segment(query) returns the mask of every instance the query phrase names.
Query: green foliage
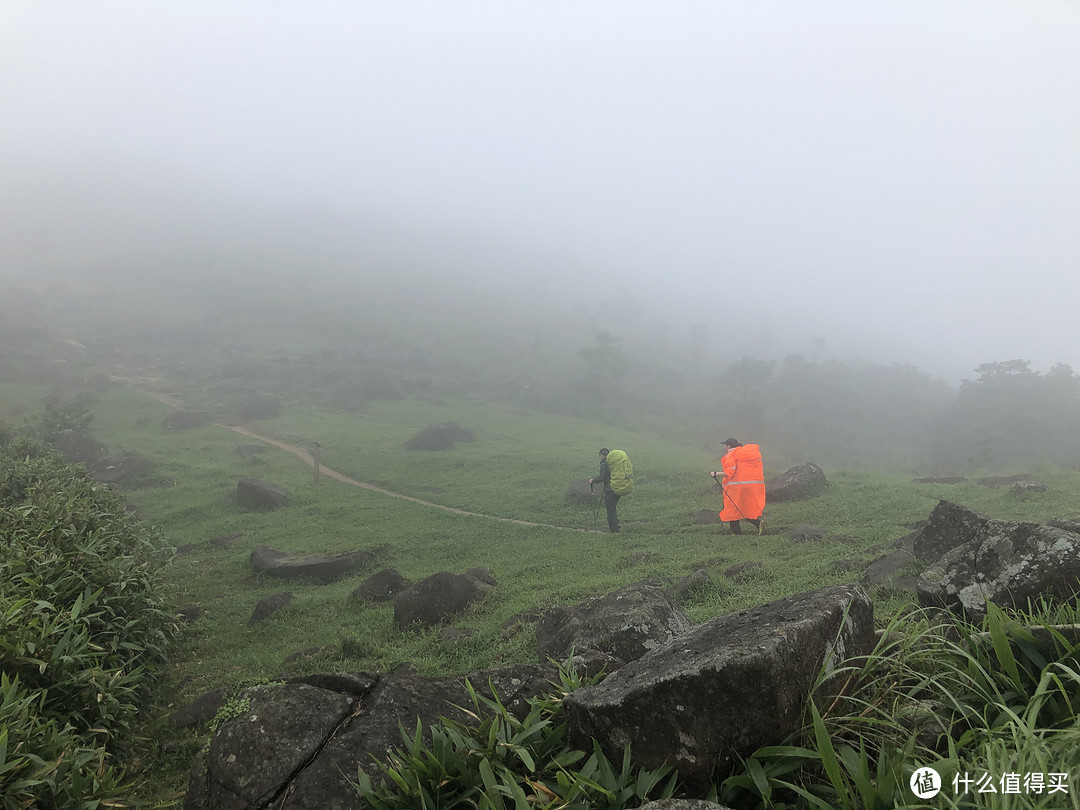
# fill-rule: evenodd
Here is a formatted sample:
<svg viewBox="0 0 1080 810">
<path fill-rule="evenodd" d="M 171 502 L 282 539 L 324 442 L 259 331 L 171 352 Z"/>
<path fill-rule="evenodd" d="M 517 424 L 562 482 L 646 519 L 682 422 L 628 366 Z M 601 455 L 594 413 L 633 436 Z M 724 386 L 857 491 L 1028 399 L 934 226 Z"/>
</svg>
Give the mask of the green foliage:
<svg viewBox="0 0 1080 810">
<path fill-rule="evenodd" d="M 67 429 L 82 433 L 92 422 L 95 415 L 90 411 L 91 399 L 86 396 L 80 396 L 73 399 L 65 399 L 48 403 L 44 411 L 28 423 L 27 429 L 31 434 L 47 442 L 53 442 L 59 434 Z"/>
<path fill-rule="evenodd" d="M 731 776 L 722 785 L 721 798 L 735 808 L 881 808 L 918 806 L 907 779 L 919 766 L 935 767 L 947 785 L 941 800 L 957 807 L 1055 807 L 1051 798 L 1034 794 L 989 798 L 992 794 L 950 795 L 952 775 L 965 772 L 989 774 L 1075 772 L 1080 768 L 1080 731 L 1076 709 L 1080 693 L 1080 646 L 1047 622 L 1037 609 L 1011 617 L 992 606 L 983 627 L 974 627 L 957 618 L 937 618 L 923 610 L 894 618 L 875 650 L 864 659 L 853 661 L 839 673 L 821 674 L 807 708 L 808 724 L 784 745 L 761 748 L 746 760 L 745 772 Z M 1080 610 L 1074 606 L 1068 619 L 1075 621 Z"/>
<path fill-rule="evenodd" d="M 59 461 L 55 454 L 32 441 L 16 440 L 0 451 L 0 550 L 0 669 L 3 673 L 3 733 L 0 744 L 0 786 L 6 807 L 36 806 L 83 807 L 117 794 L 118 782 L 114 761 L 149 690 L 152 674 L 163 661 L 175 628 L 159 593 L 161 579 L 153 564 L 154 536 L 130 518 L 122 503 L 106 488 L 89 480 L 83 472 Z"/>
<path fill-rule="evenodd" d="M 614 767 L 596 744 L 591 755 L 567 747 L 561 696 L 581 685 L 575 673 L 560 669 L 560 692 L 529 700 L 530 712 L 521 720 L 508 711 L 493 691 L 493 699 L 480 695 L 466 682 L 473 708 L 469 713 L 474 722 L 470 724 L 444 718 L 430 729 L 431 744 L 426 743 L 420 721 L 411 735 L 402 728 L 404 747 L 392 751 L 387 764 L 376 762 L 383 779 L 376 785 L 363 769 L 358 770 L 357 791 L 374 810 L 410 810 L 417 807 L 442 808 L 465 806 L 490 810 L 542 808 L 597 808 L 617 810 L 673 795 L 677 776 L 666 766 L 654 770 L 632 768 L 628 748 L 619 767 Z"/>
</svg>

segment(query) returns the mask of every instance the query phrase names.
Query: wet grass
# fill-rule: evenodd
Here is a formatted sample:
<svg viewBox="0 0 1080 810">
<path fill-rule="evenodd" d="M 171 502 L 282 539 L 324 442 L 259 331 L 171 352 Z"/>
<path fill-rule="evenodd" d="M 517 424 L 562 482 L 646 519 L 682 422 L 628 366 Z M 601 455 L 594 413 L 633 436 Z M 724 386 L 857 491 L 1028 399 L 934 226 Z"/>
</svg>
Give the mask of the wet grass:
<svg viewBox="0 0 1080 810">
<path fill-rule="evenodd" d="M 119 384 L 96 398 L 90 433 L 114 452 L 129 450 L 153 460 L 156 485 L 124 492 L 129 502 L 177 553 L 167 568 L 176 605 L 198 605 L 204 613 L 187 631 L 151 723 L 156 745 L 147 779 L 177 784 L 196 735 L 175 732 L 163 721 L 169 711 L 216 686 L 304 671 L 388 670 L 406 662 L 423 675 L 462 673 L 481 667 L 536 660 L 531 624 L 506 632 L 503 626 L 519 612 L 605 593 L 648 576 L 673 582 L 705 567 L 711 580 L 682 605 L 696 623 L 792 594 L 853 579 L 840 561 L 855 560 L 855 571 L 881 553 L 874 548 L 910 533 L 944 497 L 998 518 L 1040 521 L 1078 514 L 1080 473 L 1049 468 L 1030 471 L 1050 491 L 1026 498 L 976 485 L 914 484 L 910 475 L 825 470 L 831 484 L 822 496 L 802 503 L 768 505 L 762 535 L 731 536 L 725 526 L 698 524 L 694 512 L 720 508 L 720 492 L 706 474 L 718 461 L 706 451 L 591 422 L 467 400 L 436 404 L 414 400 L 374 403 L 358 414 L 289 408 L 278 418 L 247 425 L 254 432 L 308 448 L 319 441 L 323 465 L 356 479 L 445 506 L 567 528 L 533 527 L 456 514 L 347 485 L 324 475 L 316 486 L 311 468 L 278 447 L 246 459 L 235 448 L 254 441 L 218 425 L 177 432 L 161 426 L 169 407 Z M 437 631 L 398 631 L 390 607 L 359 603 L 348 596 L 368 574 L 383 566 L 394 566 L 412 582 L 438 571 L 488 566 L 500 584 L 489 598 L 453 623 L 475 633 L 464 642 L 445 642 Z M 287 583 L 251 573 L 250 552 L 260 544 L 299 553 L 337 554 L 358 549 L 381 549 L 377 565 L 332 584 Z M 619 504 L 624 530 L 618 536 L 591 530 L 605 526 L 594 506 L 569 504 L 565 494 L 572 481 L 594 475 L 599 446 L 627 449 L 635 465 L 636 490 Z M 290 492 L 289 506 L 273 512 L 247 512 L 229 498 L 242 475 L 272 481 Z M 477 432 L 477 440 L 440 452 L 407 451 L 401 446 L 427 425 L 452 420 Z M 286 589 L 296 597 L 287 611 L 249 629 L 247 622 L 259 599 Z M 799 523 L 820 526 L 843 539 L 796 544 L 788 532 Z M 904 592 L 875 592 L 881 622 L 912 602 Z M 22 409 L 39 391 L 4 388 L 0 407 Z M 723 575 L 730 566 L 748 562 L 760 565 L 736 578 Z M 233 533 L 243 533 L 224 548 L 209 541 Z M 304 650 L 316 651 L 287 665 L 285 657 Z M 764 448 L 768 476 L 784 471 L 769 467 L 769 448 Z"/>
</svg>

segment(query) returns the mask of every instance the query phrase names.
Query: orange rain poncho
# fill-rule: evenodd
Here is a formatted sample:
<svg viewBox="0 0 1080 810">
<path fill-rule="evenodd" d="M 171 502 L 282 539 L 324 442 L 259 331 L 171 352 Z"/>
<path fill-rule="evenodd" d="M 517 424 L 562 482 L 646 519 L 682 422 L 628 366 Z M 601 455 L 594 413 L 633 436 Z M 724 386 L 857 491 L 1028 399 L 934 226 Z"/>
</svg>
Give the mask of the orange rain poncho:
<svg viewBox="0 0 1080 810">
<path fill-rule="evenodd" d="M 755 444 L 748 444 L 730 449 L 722 459 L 724 504 L 719 516 L 722 521 L 735 521 L 743 519 L 756 519 L 761 516 L 765 503 L 765 485 L 762 459 L 759 446 Z"/>
</svg>

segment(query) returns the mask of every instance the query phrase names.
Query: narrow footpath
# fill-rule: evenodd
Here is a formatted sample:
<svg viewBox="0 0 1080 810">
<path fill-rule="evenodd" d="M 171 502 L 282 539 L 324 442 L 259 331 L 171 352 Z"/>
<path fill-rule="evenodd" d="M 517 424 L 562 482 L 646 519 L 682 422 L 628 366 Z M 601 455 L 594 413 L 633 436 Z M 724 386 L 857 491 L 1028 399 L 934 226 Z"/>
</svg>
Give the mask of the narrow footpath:
<svg viewBox="0 0 1080 810">
<path fill-rule="evenodd" d="M 487 519 L 524 526 L 549 528 L 582 533 L 602 533 L 597 530 L 593 530 L 520 520 L 474 512 L 446 506 L 392 491 L 367 482 L 359 481 L 327 467 L 320 462 L 319 467 L 320 474 L 346 484 L 402 500 L 460 515 Z M 258 434 L 242 426 L 230 425 L 214 422 L 215 426 L 227 429 L 249 438 L 269 444 L 292 454 L 314 469 L 316 463 L 313 455 L 302 447 L 284 442 L 277 439 Z M 176 410 L 188 410 L 184 403 L 170 395 L 152 390 L 146 386 L 158 381 L 145 378 L 113 377 L 114 380 L 125 382 L 138 392 L 151 397 Z"/>
</svg>

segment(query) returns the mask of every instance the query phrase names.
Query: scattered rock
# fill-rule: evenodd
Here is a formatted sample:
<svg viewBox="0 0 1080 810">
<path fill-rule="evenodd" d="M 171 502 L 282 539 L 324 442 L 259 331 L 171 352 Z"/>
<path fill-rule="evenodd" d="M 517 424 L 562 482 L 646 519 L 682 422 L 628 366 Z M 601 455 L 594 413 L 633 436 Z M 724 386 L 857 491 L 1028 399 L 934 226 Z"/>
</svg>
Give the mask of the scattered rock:
<svg viewBox="0 0 1080 810">
<path fill-rule="evenodd" d="M 172 430 L 188 430 L 201 427 L 211 422 L 205 413 L 192 411 L 173 411 L 166 415 L 163 419 L 161 424 L 164 428 Z"/>
<path fill-rule="evenodd" d="M 493 586 L 468 574 L 455 574 L 447 572 L 439 572 L 428 577 L 398 593 L 394 598 L 394 621 L 398 627 L 404 629 L 416 624 L 423 626 L 434 626 L 459 613 L 492 591 Z"/>
<path fill-rule="evenodd" d="M 920 604 L 944 607 L 977 620 L 985 614 L 987 601 L 1004 606 L 1024 606 L 1028 600 L 1046 594 L 1070 600 L 1080 587 L 1080 534 L 1048 525 L 994 520 L 986 520 L 974 539 L 949 551 L 918 578 L 917 591 Z"/>
<path fill-rule="evenodd" d="M 177 612 L 182 621 L 187 624 L 192 624 L 200 618 L 204 612 L 200 606 L 193 604 L 188 604 L 180 607 Z"/>
<path fill-rule="evenodd" d="M 236 447 L 234 452 L 242 457 L 246 460 L 250 460 L 254 457 L 271 449 L 270 446 L 258 444 L 241 444 Z"/>
<path fill-rule="evenodd" d="M 469 628 L 448 627 L 440 629 L 439 634 L 440 640 L 452 646 L 457 646 L 474 637 L 477 635 L 477 630 Z"/>
<path fill-rule="evenodd" d="M 449 449 L 453 447 L 456 442 L 471 442 L 476 440 L 476 433 L 470 429 L 463 427 L 453 420 L 426 427 L 403 445 L 406 449 L 413 450 L 433 451 Z"/>
<path fill-rule="evenodd" d="M 800 466 L 791 468 L 784 473 L 766 482 L 766 501 L 776 503 L 803 500 L 815 497 L 823 492 L 827 486 L 827 481 L 823 470 L 815 464 L 807 463 Z"/>
<path fill-rule="evenodd" d="M 740 760 L 761 746 L 779 744 L 800 725 L 807 696 L 821 668 L 836 670 L 846 659 L 868 653 L 874 645 L 873 606 L 866 594 L 856 586 L 837 586 L 777 601 L 710 621 L 626 664 L 597 685 L 572 692 L 564 700 L 569 744 L 587 751 L 595 738 L 613 761 L 619 761 L 628 743 L 634 767 L 674 766 L 690 785 L 704 786 L 730 773 Z"/>
<path fill-rule="evenodd" d="M 556 607 L 545 611 L 536 628 L 539 661 L 546 662 L 549 658 L 561 662 L 573 653 L 593 649 L 626 661 L 630 661 L 688 631 L 694 624 L 668 597 L 662 584 L 656 580 L 644 580 L 621 588 L 606 596 L 569 607 Z"/>
<path fill-rule="evenodd" d="M 261 599 L 255 606 L 253 613 L 248 622 L 248 626 L 250 627 L 265 620 L 275 613 L 280 611 L 287 607 L 294 599 L 293 593 L 287 592 L 282 592 Z"/>
<path fill-rule="evenodd" d="M 955 484 L 966 483 L 968 479 L 966 477 L 958 476 L 944 476 L 942 477 L 923 477 L 913 479 L 913 483 Z"/>
<path fill-rule="evenodd" d="M 175 711 L 169 717 L 171 724 L 181 728 L 191 728 L 212 720 L 225 701 L 226 688 L 218 687 L 202 695 L 190 704 Z"/>
<path fill-rule="evenodd" d="M 466 574 L 475 578 L 493 587 L 497 587 L 498 583 L 491 569 L 485 566 L 478 566 L 467 569 Z"/>
<path fill-rule="evenodd" d="M 223 724 L 209 744 L 204 770 L 193 769 L 184 808 L 261 808 L 273 801 L 285 790 L 293 776 L 311 761 L 327 743 L 344 718 L 350 714 L 356 701 L 354 697 L 302 684 L 268 684 L 244 690 L 243 699 L 249 707 L 245 712 Z"/>
<path fill-rule="evenodd" d="M 735 564 L 725 569 L 724 576 L 729 579 L 739 579 L 753 572 L 763 568 L 763 564 L 758 561 L 748 561 Z"/>
<path fill-rule="evenodd" d="M 372 575 L 349 595 L 349 599 L 361 599 L 374 603 L 390 601 L 400 592 L 409 587 L 409 581 L 394 568 L 386 568 Z"/>
<path fill-rule="evenodd" d="M 318 555 L 311 555 L 299 558 L 289 559 L 286 553 L 266 546 L 260 546 L 253 550 L 250 558 L 253 572 L 278 578 L 289 579 L 315 579 L 325 584 L 334 581 L 359 569 L 370 565 L 376 555 L 372 551 L 360 550 L 329 557 Z"/>
<path fill-rule="evenodd" d="M 923 563 L 933 563 L 950 550 L 958 546 L 971 542 L 986 523 L 988 518 L 964 506 L 942 499 L 931 513 L 924 527 L 916 533 L 913 542 L 913 551 L 917 559 Z"/>
<path fill-rule="evenodd" d="M 218 536 L 208 541 L 209 546 L 217 550 L 227 550 L 231 548 L 235 540 L 244 536 L 245 532 L 238 531 Z"/>
<path fill-rule="evenodd" d="M 1044 493 L 1049 489 L 1044 485 L 1029 481 L 1022 481 L 1014 484 L 1008 494 L 1021 496 Z"/>
<path fill-rule="evenodd" d="M 276 509 L 287 505 L 289 498 L 287 491 L 278 485 L 252 478 L 242 477 L 237 484 L 236 495 L 237 500 L 240 505 L 248 508 L 264 510 Z"/>
</svg>

